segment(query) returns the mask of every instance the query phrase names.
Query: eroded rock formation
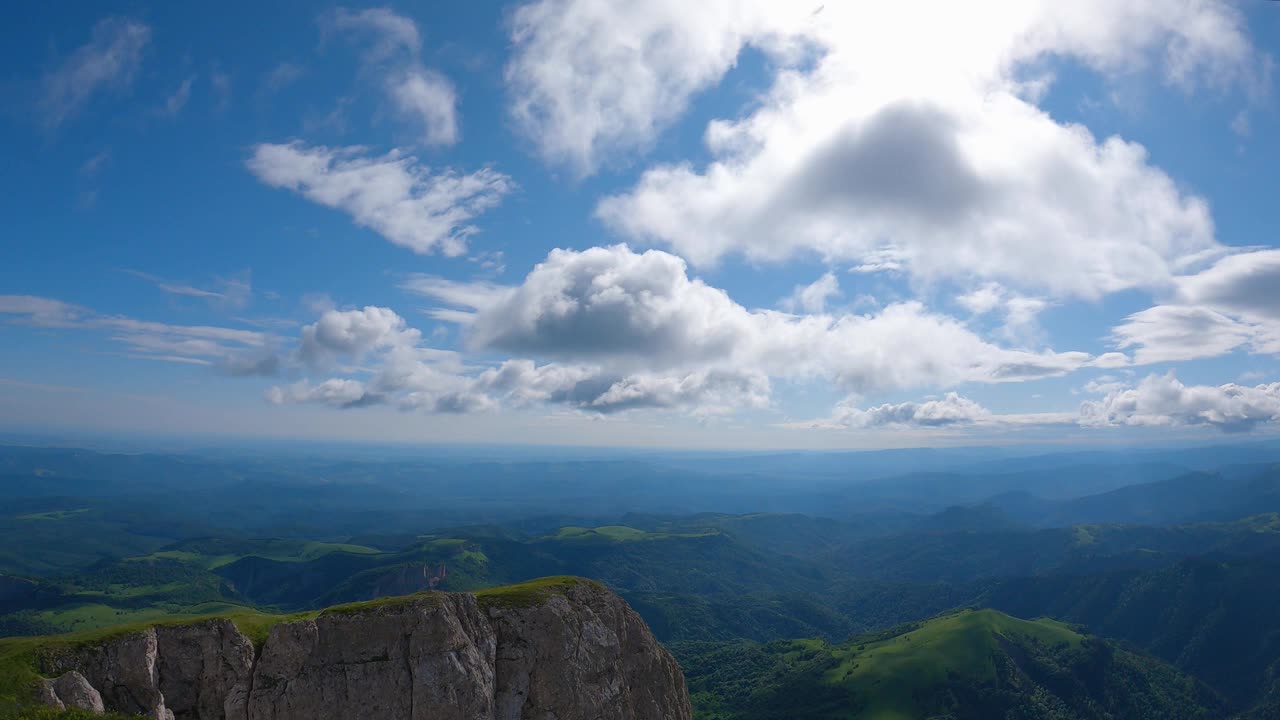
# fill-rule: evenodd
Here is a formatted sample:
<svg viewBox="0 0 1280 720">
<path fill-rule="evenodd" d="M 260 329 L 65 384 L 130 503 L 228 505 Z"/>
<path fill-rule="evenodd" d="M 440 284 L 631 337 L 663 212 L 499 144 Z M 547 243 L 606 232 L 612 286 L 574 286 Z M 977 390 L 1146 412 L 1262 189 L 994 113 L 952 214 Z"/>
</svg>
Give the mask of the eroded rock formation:
<svg viewBox="0 0 1280 720">
<path fill-rule="evenodd" d="M 52 706 L 139 713 L 158 720 L 540 720 L 689 720 L 691 712 L 681 670 L 640 619 L 620 598 L 597 584 L 583 580 L 565 580 L 481 596 L 436 592 L 325 611 L 316 618 L 277 624 L 258 651 L 229 619 L 154 627 L 89 646 L 48 652 L 41 668 L 50 678 L 37 687 L 39 699 Z"/>
</svg>

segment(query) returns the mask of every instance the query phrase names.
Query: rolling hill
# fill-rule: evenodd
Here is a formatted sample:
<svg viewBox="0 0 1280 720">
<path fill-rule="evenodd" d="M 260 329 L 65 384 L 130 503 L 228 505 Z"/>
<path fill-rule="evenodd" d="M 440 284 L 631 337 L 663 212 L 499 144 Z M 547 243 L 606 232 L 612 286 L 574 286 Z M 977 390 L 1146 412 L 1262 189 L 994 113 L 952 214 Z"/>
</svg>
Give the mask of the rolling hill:
<svg viewBox="0 0 1280 720">
<path fill-rule="evenodd" d="M 1050 620 L 1026 621 L 992 610 L 960 610 L 925 621 L 831 645 L 819 640 L 778 641 L 764 645 L 746 642 L 677 644 L 673 648 L 685 669 L 697 717 L 701 720 L 780 720 L 784 718 L 882 720 L 1022 718 L 1044 720 L 1101 720 L 1108 718 L 1181 720 L 1221 719 L 1223 704 L 1210 690 L 1158 660 L 1139 655 Z"/>
</svg>

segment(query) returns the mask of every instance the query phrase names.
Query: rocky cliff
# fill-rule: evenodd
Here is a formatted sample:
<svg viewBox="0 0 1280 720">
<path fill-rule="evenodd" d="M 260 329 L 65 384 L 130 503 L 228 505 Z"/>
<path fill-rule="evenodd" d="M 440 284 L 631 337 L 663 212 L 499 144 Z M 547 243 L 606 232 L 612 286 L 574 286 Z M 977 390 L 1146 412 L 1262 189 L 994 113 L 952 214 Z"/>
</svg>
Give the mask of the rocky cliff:
<svg viewBox="0 0 1280 720">
<path fill-rule="evenodd" d="M 228 618 L 154 627 L 86 645 L 52 646 L 41 653 L 38 698 L 48 705 L 143 714 L 157 720 L 606 720 L 688 720 L 692 713 L 680 668 L 623 600 L 594 582 L 571 578 L 554 578 L 475 594 L 433 592 L 333 608 L 309 617 L 275 624 L 258 647 Z"/>
</svg>

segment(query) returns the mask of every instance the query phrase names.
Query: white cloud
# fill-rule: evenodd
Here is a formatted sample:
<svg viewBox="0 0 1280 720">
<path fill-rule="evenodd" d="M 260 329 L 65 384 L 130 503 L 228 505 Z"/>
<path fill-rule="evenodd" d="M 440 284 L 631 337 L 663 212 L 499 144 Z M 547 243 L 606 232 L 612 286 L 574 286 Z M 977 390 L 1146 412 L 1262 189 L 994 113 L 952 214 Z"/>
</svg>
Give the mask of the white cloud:
<svg viewBox="0 0 1280 720">
<path fill-rule="evenodd" d="M 642 408 L 656 408 L 665 409 L 692 407 L 695 414 L 703 415 L 727 413 L 746 407 L 763 408 L 769 406 L 771 390 L 767 376 L 758 372 L 738 372 L 727 370 L 701 370 L 682 375 L 663 375 L 641 374 L 619 379 L 600 395 L 583 403 L 583 407 L 601 412 L 612 412 Z"/>
<path fill-rule="evenodd" d="M 439 251 L 453 257 L 465 252 L 467 238 L 479 230 L 469 221 L 494 206 L 515 187 L 508 176 L 488 168 L 464 175 L 449 170 L 433 173 L 399 150 L 375 157 L 365 156 L 363 147 L 333 148 L 306 145 L 297 141 L 286 144 L 257 144 L 247 166 L 266 185 L 292 190 L 319 204 L 350 213 L 356 223 L 376 231 L 390 241 L 424 255 Z"/>
<path fill-rule="evenodd" d="M 367 62 L 382 62 L 402 51 L 416 55 L 421 47 L 421 38 L 416 25 L 412 20 L 386 8 L 369 8 L 356 12 L 343 8 L 339 8 L 320 17 L 321 30 L 327 34 L 334 31 L 362 33 L 374 40 L 366 52 Z"/>
<path fill-rule="evenodd" d="M 802 311 L 810 313 L 820 313 L 825 310 L 828 300 L 839 297 L 841 293 L 838 280 L 833 273 L 827 272 L 817 280 L 807 285 L 796 286 L 792 294 L 780 302 L 781 309 L 789 312 Z"/>
<path fill-rule="evenodd" d="M 321 17 L 321 26 L 327 33 L 336 31 L 360 34 L 372 40 L 364 56 L 365 72 L 381 74 L 386 95 L 401 115 L 412 119 L 422 127 L 422 142 L 426 145 L 453 145 L 460 137 L 457 116 L 458 97 L 453 84 L 442 73 L 424 66 L 420 59 L 422 40 L 415 22 L 386 8 L 373 8 L 355 12 L 340 8 Z"/>
<path fill-rule="evenodd" d="M 21 316 L 26 322 L 41 327 L 65 327 L 72 326 L 81 321 L 88 313 L 85 309 L 58 300 L 34 296 L 0 295 L 0 314 Z"/>
<path fill-rule="evenodd" d="M 1140 363 L 1160 362 L 1215 357 L 1244 347 L 1255 353 L 1280 355 L 1280 250 L 1257 250 L 1228 255 L 1201 272 L 1176 278 L 1174 296 L 1169 304 L 1158 305 L 1130 316 L 1111 332 L 1119 348 L 1136 347 L 1135 360 Z"/>
<path fill-rule="evenodd" d="M 509 360 L 499 367 L 486 371 L 476 378 L 472 391 L 497 394 L 516 406 L 537 403 L 551 403 L 565 405 L 585 411 L 605 414 L 632 410 L 655 409 L 689 409 L 694 415 L 716 415 L 747 407 L 767 407 L 770 401 L 770 387 L 768 378 L 758 373 L 725 371 L 701 371 L 665 374 L 645 373 L 620 376 L 592 366 L 549 364 L 539 366 L 528 360 Z"/>
<path fill-rule="evenodd" d="M 1134 388 L 1112 391 L 1102 400 L 1083 403 L 1081 410 L 1081 424 L 1096 426 L 1126 425 L 1145 426 L 1211 425 L 1228 432 L 1247 431 L 1262 423 L 1273 422 L 1280 418 L 1280 383 L 1251 387 L 1229 384 L 1218 386 L 1184 386 L 1171 372 L 1164 375 L 1151 375 Z"/>
<path fill-rule="evenodd" d="M 327 367 L 342 359 L 360 363 L 367 378 L 331 378 L 315 385 L 305 380 L 267 390 L 266 399 L 273 404 L 316 403 L 344 409 L 394 401 L 401 409 L 438 413 L 486 412 L 507 405 L 517 407 L 546 404 L 565 406 L 585 412 L 603 414 L 646 409 L 682 409 L 699 416 L 725 413 L 744 407 L 766 407 L 769 403 L 769 379 L 759 372 L 707 369 L 690 371 L 621 373 L 596 365 L 550 363 L 539 365 L 529 360 L 511 359 L 494 368 L 477 368 L 464 365 L 455 353 L 424 346 L 422 334 L 389 308 L 369 306 L 361 310 L 327 310 L 316 323 L 303 327 L 298 354 L 311 368 Z M 241 367 L 225 369 L 232 374 L 261 374 L 251 362 Z"/>
<path fill-rule="evenodd" d="M 44 76 L 40 108 L 48 127 L 56 127 L 81 110 L 95 94 L 104 89 L 122 90 L 130 85 L 141 63 L 143 52 L 150 40 L 151 30 L 146 24 L 127 18 L 109 18 L 96 23 L 90 41 L 76 50 L 62 64 Z"/>
<path fill-rule="evenodd" d="M 648 147 L 660 131 L 684 112 L 692 95 L 713 85 L 734 64 L 742 47 L 749 42 L 774 51 L 783 50 L 790 27 L 808 21 L 812 8 L 792 4 L 733 0 L 706 0 L 694 4 L 666 0 L 638 3 L 591 0 L 541 0 L 518 7 L 510 21 L 514 52 L 505 74 L 513 101 L 512 114 L 519 128 L 535 142 L 539 151 L 549 162 L 565 165 L 579 176 L 591 175 L 607 157 L 625 155 Z"/>
<path fill-rule="evenodd" d="M 1064 374 L 1089 362 L 1089 354 L 1010 350 L 988 343 L 953 318 L 931 312 L 915 301 L 890 305 L 873 314 L 820 314 L 800 316 L 766 310 L 747 310 L 722 291 L 688 275 L 682 259 L 661 251 L 634 252 L 623 245 L 582 251 L 554 250 L 516 287 L 502 289 L 486 284 L 470 292 L 455 283 L 419 284 L 418 291 L 467 308 L 465 336 L 473 348 L 575 363 L 605 363 L 618 373 L 686 371 L 712 369 L 759 372 L 768 376 L 800 380 L 825 379 L 855 391 L 931 386 L 943 387 L 964 382 L 1008 382 Z"/>
<path fill-rule="evenodd" d="M 196 298 L 206 300 L 217 306 L 227 309 L 236 310 L 242 309 L 250 303 L 253 294 L 250 271 L 246 270 L 230 277 L 214 278 L 212 285 L 218 289 L 207 287 L 198 287 L 190 284 L 168 280 L 149 273 L 136 270 L 125 270 L 125 272 L 153 283 L 160 291 L 176 296 Z"/>
<path fill-rule="evenodd" d="M 271 348 L 275 338 L 263 332 L 216 326 L 182 325 L 147 321 L 125 316 L 100 314 L 91 310 L 53 299 L 31 296 L 0 296 L 0 315 L 14 315 L 23 323 L 40 327 L 105 332 L 111 340 L 124 346 L 132 357 L 173 361 L 216 366 L 233 375 L 272 374 L 279 367 Z"/>
<path fill-rule="evenodd" d="M 957 296 L 956 302 L 975 316 L 981 316 L 999 310 L 1004 316 L 1001 334 L 1009 340 L 1025 342 L 1037 337 L 1040 333 L 1038 321 L 1039 316 L 1050 304 L 1046 299 L 1024 296 L 1011 292 L 996 282 L 988 282 L 970 292 Z"/>
<path fill-rule="evenodd" d="M 970 312 L 976 315 L 986 314 L 1000 307 L 1004 302 L 1003 288 L 997 283 L 989 282 L 970 292 L 956 298 L 957 302 Z"/>
<path fill-rule="evenodd" d="M 1127 385 L 1118 378 L 1110 375 L 1105 375 L 1088 381 L 1082 388 L 1085 393 L 1096 395 L 1106 395 L 1121 390 L 1126 389 Z"/>
<path fill-rule="evenodd" d="M 1108 74 L 1163 70 L 1168 82 L 1181 86 L 1245 86 L 1258 57 L 1245 35 L 1239 12 L 1226 3 L 1166 0 L 1119 4 L 1099 1 L 1082 3 L 1016 2 L 930 7 L 930 22 L 921 24 L 917 7 L 891 4 L 829 3 L 807 23 L 778 16 L 793 4 L 737 3 L 732 13 L 707 9 L 703 24 L 685 19 L 685 6 L 672 3 L 612 7 L 601 3 L 543 2 L 517 11 L 517 35 L 532 67 L 513 61 L 517 112 L 550 154 L 590 159 L 594 142 L 617 135 L 639 143 L 695 88 L 714 82 L 745 44 L 789 38 L 819 47 L 817 61 L 781 62 L 770 92 L 740 118 L 712 121 L 704 135 L 713 161 L 701 169 L 685 163 L 653 166 L 632 190 L 603 200 L 597 214 L 615 229 L 636 240 L 665 243 L 696 264 L 710 263 L 731 252 L 770 262 L 807 252 L 875 267 L 887 252 L 895 265 L 923 279 L 979 277 L 1029 292 L 1094 299 L 1119 289 L 1164 287 L 1189 263 L 1219 250 L 1207 206 L 1149 163 L 1144 147 L 1119 138 L 1097 139 L 1084 127 L 1059 123 L 1024 97 L 1024 69 L 1049 58 L 1070 57 Z M 620 113 L 610 87 L 637 104 Z M 628 40 L 612 48 L 615 24 Z M 669 70 L 681 66 L 706 69 L 700 73 Z M 625 118 L 619 130 L 602 123 Z"/>
<path fill-rule="evenodd" d="M 344 409 L 368 406 L 381 403 L 385 400 L 378 395 L 369 393 L 362 382 L 349 379 L 335 379 L 326 380 L 315 385 L 302 381 L 283 387 L 275 386 L 268 389 L 265 396 L 268 402 L 275 405 L 307 403 L 321 404 Z"/>
<path fill-rule="evenodd" d="M 423 142 L 428 145 L 452 145 L 459 140 L 459 132 L 456 114 L 457 95 L 452 83 L 440 73 L 420 67 L 413 67 L 388 80 L 388 92 L 402 112 L 416 116 L 423 124 Z"/>
<path fill-rule="evenodd" d="M 1266 318 L 1280 320 L 1280 250 L 1271 249 L 1235 254 L 1223 258 L 1209 268 L 1197 274 L 1180 278 L 1178 284 L 1178 296 L 1186 304 L 1204 305 L 1260 319 Z"/>
<path fill-rule="evenodd" d="M 417 330 L 408 327 L 404 319 L 388 308 L 368 306 L 362 309 L 345 311 L 331 310 L 326 312 L 314 323 L 303 328 L 299 350 L 300 357 L 306 362 L 312 364 L 321 364 L 340 358 L 361 359 L 367 354 L 378 350 L 396 347 L 411 347 L 417 345 L 421 338 Z"/>
<path fill-rule="evenodd" d="M 835 424 L 847 427 L 860 428 L 900 425 L 935 426 L 944 426 L 960 424 L 971 424 L 991 417 L 991 412 L 977 403 L 954 392 L 949 392 L 944 397 L 920 402 L 906 402 L 894 404 L 886 404 L 862 410 L 845 403 L 837 407 L 834 417 Z"/>
<path fill-rule="evenodd" d="M 1252 335 L 1249 328 L 1225 315 L 1207 308 L 1189 306 L 1161 305 L 1130 315 L 1124 323 L 1114 329 L 1112 334 L 1117 346 L 1124 349 L 1135 348 L 1134 359 L 1139 364 L 1193 360 L 1225 354 L 1247 343 Z"/>
<path fill-rule="evenodd" d="M 491 305 L 501 300 L 503 295 L 508 291 L 508 287 L 480 281 L 474 282 L 461 282 L 424 274 L 414 274 L 407 277 L 400 285 L 401 289 L 455 306 L 474 309 Z M 451 308 L 432 308 L 427 312 L 433 317 L 451 322 L 468 323 L 474 318 L 474 313 L 468 310 L 459 310 Z"/>
</svg>

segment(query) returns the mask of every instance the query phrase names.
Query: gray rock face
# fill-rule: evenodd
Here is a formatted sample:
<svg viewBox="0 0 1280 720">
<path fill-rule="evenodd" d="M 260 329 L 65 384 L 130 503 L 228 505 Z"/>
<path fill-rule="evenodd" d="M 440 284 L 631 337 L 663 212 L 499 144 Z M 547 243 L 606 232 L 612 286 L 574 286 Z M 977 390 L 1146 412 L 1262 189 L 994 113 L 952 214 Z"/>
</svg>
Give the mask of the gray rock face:
<svg viewBox="0 0 1280 720">
<path fill-rule="evenodd" d="M 83 675 L 75 671 L 70 671 L 53 681 L 52 688 L 64 709 L 77 709 L 100 713 L 104 711 L 104 705 L 101 695 L 88 681 Z"/>
<path fill-rule="evenodd" d="M 51 654 L 44 659 L 44 674 L 60 676 L 37 687 L 39 700 L 47 705 L 138 713 L 160 720 L 690 720 L 691 712 L 682 674 L 674 659 L 657 643 L 641 619 L 616 595 L 590 581 L 575 581 L 547 590 L 482 598 L 467 594 L 428 593 L 367 606 L 329 610 L 312 619 L 275 625 L 255 659 L 254 645 L 227 619 L 177 626 L 163 626 L 116 638 L 92 648 Z M 100 693 L 96 707 L 80 705 Z"/>
<path fill-rule="evenodd" d="M 167 708 L 177 720 L 194 720 L 208 718 L 232 720 L 245 720 L 247 702 L 254 666 L 254 649 L 251 642 L 229 620 L 219 619 L 188 625 L 156 627 L 157 639 L 159 688 Z"/>
<path fill-rule="evenodd" d="M 483 617 L 474 595 L 430 595 L 412 604 L 380 611 L 324 615 L 316 620 L 277 626 L 271 633 L 255 671 L 247 720 L 286 720 L 294 718 L 457 720 L 493 717 L 495 634 Z"/>
<path fill-rule="evenodd" d="M 640 617 L 617 596 L 595 583 L 580 583 L 533 606 L 490 607 L 488 613 L 498 635 L 497 678 L 497 720 L 516 720 L 524 718 L 553 718 L 557 720 L 646 720 L 650 718 L 690 718 L 691 712 L 682 673 L 677 663 L 658 643 Z"/>
<path fill-rule="evenodd" d="M 156 629 L 149 628 L 143 631 L 126 635 L 85 651 L 56 657 L 47 662 L 46 672 L 60 675 L 73 670 L 83 675 L 94 689 L 98 691 L 105 707 L 127 714 L 140 714 L 159 720 L 175 720 L 166 706 L 159 685 L 159 678 L 156 665 L 158 654 Z"/>
</svg>

